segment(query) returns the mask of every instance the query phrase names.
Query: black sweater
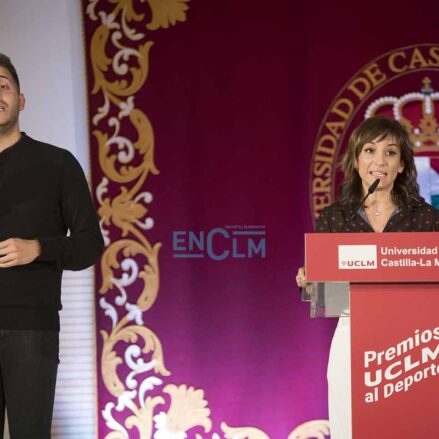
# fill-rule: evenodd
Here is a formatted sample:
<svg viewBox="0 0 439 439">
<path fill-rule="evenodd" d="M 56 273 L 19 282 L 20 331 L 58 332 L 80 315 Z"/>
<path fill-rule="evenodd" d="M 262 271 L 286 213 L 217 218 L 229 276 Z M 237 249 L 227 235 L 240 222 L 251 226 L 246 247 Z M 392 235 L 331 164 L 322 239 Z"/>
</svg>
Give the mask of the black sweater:
<svg viewBox="0 0 439 439">
<path fill-rule="evenodd" d="M 0 153 L 0 241 L 11 238 L 38 239 L 41 246 L 41 255 L 30 264 L 0 269 L 0 329 L 34 329 L 59 330 L 59 321 L 58 312 L 61 308 L 61 278 L 63 269 L 74 270 L 81 270 L 95 263 L 103 248 L 103 241 L 96 213 L 84 174 L 79 163 L 69 151 L 31 139 L 23 133 L 18 142 Z M 71 236 L 66 236 L 68 229 Z"/>
</svg>

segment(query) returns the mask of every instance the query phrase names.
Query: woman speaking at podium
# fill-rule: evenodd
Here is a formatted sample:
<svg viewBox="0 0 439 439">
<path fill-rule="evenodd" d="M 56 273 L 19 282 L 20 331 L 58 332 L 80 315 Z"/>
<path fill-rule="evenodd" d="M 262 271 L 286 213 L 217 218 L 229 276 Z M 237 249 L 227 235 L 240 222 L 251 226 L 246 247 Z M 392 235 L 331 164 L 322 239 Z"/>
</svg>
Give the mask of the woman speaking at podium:
<svg viewBox="0 0 439 439">
<path fill-rule="evenodd" d="M 430 206 L 419 194 L 419 187 L 416 181 L 417 175 L 414 160 L 413 147 L 406 131 L 398 122 L 384 117 L 373 117 L 367 119 L 354 130 L 349 140 L 348 147 L 342 162 L 344 177 L 340 190 L 340 197 L 339 201 L 325 208 L 316 222 L 316 231 L 321 233 L 396 232 L 422 232 L 439 231 L 439 211 Z M 351 410 L 350 331 L 350 319 L 348 314 L 340 318 L 331 345 L 328 368 L 328 392 L 331 439 L 352 439 Z M 295 280 L 299 287 L 306 287 L 306 278 L 304 268 L 300 267 Z"/>
</svg>

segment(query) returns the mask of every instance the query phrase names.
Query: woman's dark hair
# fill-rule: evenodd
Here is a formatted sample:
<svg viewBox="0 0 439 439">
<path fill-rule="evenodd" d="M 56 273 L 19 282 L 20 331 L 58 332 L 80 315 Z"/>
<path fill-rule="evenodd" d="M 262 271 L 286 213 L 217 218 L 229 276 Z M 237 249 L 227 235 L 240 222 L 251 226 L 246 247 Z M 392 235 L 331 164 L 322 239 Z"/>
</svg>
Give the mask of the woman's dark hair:
<svg viewBox="0 0 439 439">
<path fill-rule="evenodd" d="M 13 80 L 14 81 L 18 91 L 20 94 L 20 84 L 17 72 L 9 57 L 1 53 L 0 54 L 0 67 L 2 67 L 8 70 Z"/>
<path fill-rule="evenodd" d="M 355 165 L 364 145 L 376 140 L 380 141 L 386 138 L 390 138 L 394 140 L 400 151 L 402 164 L 404 164 L 404 168 L 402 172 L 398 174 L 393 186 L 391 195 L 394 203 L 401 208 L 408 206 L 414 197 L 419 197 L 419 187 L 416 181 L 417 173 L 414 161 L 413 147 L 407 132 L 399 122 L 385 117 L 371 117 L 362 122 L 353 132 L 349 140 L 347 150 L 342 161 L 342 169 L 345 177 L 340 189 L 340 202 L 344 205 L 352 208 L 359 205 L 364 195 L 363 192 L 362 182 Z"/>
</svg>

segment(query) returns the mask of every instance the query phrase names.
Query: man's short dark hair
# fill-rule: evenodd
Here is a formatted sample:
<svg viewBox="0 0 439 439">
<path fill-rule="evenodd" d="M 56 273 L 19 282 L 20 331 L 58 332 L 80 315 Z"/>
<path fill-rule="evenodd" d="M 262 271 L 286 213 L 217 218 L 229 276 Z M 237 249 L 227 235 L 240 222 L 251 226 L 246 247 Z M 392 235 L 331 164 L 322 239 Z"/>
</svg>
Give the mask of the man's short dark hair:
<svg viewBox="0 0 439 439">
<path fill-rule="evenodd" d="M 0 67 L 2 67 L 8 70 L 17 88 L 18 92 L 20 92 L 20 84 L 17 72 L 9 57 L 4 54 L 0 53 Z"/>
</svg>

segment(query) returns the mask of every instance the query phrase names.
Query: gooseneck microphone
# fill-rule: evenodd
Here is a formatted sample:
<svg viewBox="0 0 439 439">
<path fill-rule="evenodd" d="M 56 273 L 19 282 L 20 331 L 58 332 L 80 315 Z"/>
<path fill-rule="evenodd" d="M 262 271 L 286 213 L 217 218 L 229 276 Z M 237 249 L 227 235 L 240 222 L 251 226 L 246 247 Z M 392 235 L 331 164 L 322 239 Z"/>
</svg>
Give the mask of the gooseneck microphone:
<svg viewBox="0 0 439 439">
<path fill-rule="evenodd" d="M 375 192 L 380 182 L 380 180 L 379 178 L 375 180 L 369 188 L 367 194 L 362 201 L 360 207 L 364 204 L 365 200 L 369 197 L 368 196 Z"/>
<path fill-rule="evenodd" d="M 378 186 L 380 182 L 380 179 L 376 179 L 371 185 L 368 189 L 367 193 L 357 207 L 352 215 L 349 219 L 345 224 L 343 228 L 344 229 L 348 223 L 350 223 L 354 218 L 369 196 L 373 193 L 374 193 Z"/>
</svg>

